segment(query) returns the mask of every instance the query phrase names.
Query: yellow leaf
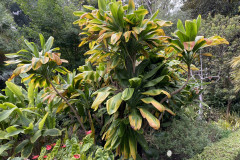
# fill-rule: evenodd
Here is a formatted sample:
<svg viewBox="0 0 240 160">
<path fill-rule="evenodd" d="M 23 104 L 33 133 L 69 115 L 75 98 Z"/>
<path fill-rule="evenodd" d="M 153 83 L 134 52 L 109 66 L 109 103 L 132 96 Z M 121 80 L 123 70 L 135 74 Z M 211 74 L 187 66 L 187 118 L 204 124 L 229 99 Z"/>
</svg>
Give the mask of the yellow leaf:
<svg viewBox="0 0 240 160">
<path fill-rule="evenodd" d="M 111 44 L 114 44 L 121 38 L 122 32 L 120 32 L 113 34 L 111 37 Z"/>
<path fill-rule="evenodd" d="M 131 31 L 128 31 L 124 33 L 125 41 L 128 42 L 130 38 L 131 34 Z"/>
<path fill-rule="evenodd" d="M 135 130 L 139 130 L 141 128 L 142 124 L 142 119 L 140 115 L 138 114 L 136 110 L 132 110 L 132 111 L 129 116 L 129 120 L 131 127 Z"/>
<path fill-rule="evenodd" d="M 158 130 L 160 127 L 160 123 L 158 119 L 148 111 L 146 109 L 140 108 L 139 109 L 144 119 L 145 118 L 146 118 L 150 126 L 156 130 Z"/>
<path fill-rule="evenodd" d="M 168 98 L 171 98 L 171 96 L 168 92 L 161 89 L 154 89 L 141 93 L 147 95 L 154 96 L 158 95 L 162 93 L 168 96 Z"/>
<path fill-rule="evenodd" d="M 144 103 L 149 104 L 151 103 L 153 106 L 161 112 L 163 112 L 165 109 L 165 107 L 154 99 L 150 97 L 141 99 Z"/>
<path fill-rule="evenodd" d="M 94 109 L 95 112 L 97 110 L 99 105 L 107 98 L 110 93 L 111 92 L 99 92 L 91 107 L 93 109 Z"/>
</svg>

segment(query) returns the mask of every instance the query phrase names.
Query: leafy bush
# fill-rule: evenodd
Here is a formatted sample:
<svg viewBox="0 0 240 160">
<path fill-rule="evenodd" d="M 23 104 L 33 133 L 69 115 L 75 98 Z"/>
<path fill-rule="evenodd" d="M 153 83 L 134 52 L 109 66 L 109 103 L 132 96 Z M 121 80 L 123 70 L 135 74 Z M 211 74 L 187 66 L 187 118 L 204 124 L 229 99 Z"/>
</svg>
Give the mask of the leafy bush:
<svg viewBox="0 0 240 160">
<path fill-rule="evenodd" d="M 192 160 L 231 160 L 237 160 L 239 159 L 240 149 L 240 143 L 239 139 L 240 135 L 240 130 L 230 134 L 228 138 L 226 138 L 218 142 L 206 147 L 202 153 L 198 155 L 191 159 Z"/>
<path fill-rule="evenodd" d="M 165 131 L 161 131 L 154 134 L 150 141 L 151 145 L 157 148 L 158 150 L 158 154 L 156 159 L 167 159 L 167 155 L 166 154 L 169 150 L 171 151 L 173 155 L 169 159 L 176 157 L 175 156 L 179 158 L 180 159 L 185 159 L 190 158 L 197 154 L 202 152 L 204 148 L 212 142 L 214 142 L 220 139 L 221 138 L 226 137 L 230 131 L 226 131 L 219 128 L 211 124 L 198 120 L 193 120 L 184 114 L 181 114 L 179 119 L 174 119 L 173 122 L 169 128 Z"/>
<path fill-rule="evenodd" d="M 59 48 L 51 49 L 53 45 L 53 37 L 49 38 L 46 43 L 44 37 L 40 33 L 41 50 L 39 50 L 36 44 L 24 40 L 30 51 L 22 50 L 17 53 L 6 55 L 10 58 L 15 58 L 7 64 L 18 64 L 11 77 L 10 80 L 22 73 L 29 73 L 32 74 L 22 80 L 29 79 L 34 88 L 44 88 L 43 103 L 46 99 L 48 102 L 47 106 L 56 113 L 60 113 L 66 111 L 70 117 L 72 112 L 83 130 L 86 131 L 85 127 L 90 127 L 93 132 L 94 141 L 100 134 L 105 142 L 104 149 L 108 150 L 116 150 L 116 155 L 123 159 L 133 158 L 134 159 L 139 159 L 137 146 L 141 145 L 143 149 L 146 149 L 147 144 L 142 134 L 148 125 L 157 130 L 160 128 L 160 112 L 173 115 L 175 110 L 174 106 L 175 100 L 188 83 L 190 78 L 190 71 L 195 58 L 198 56 L 198 51 L 202 48 L 229 42 L 218 36 L 207 38 L 201 36 L 197 36 L 201 22 L 201 16 L 194 20 L 185 22 L 185 27 L 179 19 L 177 26 L 178 30 L 174 33 L 175 39 L 166 36 L 162 28 L 173 24 L 167 21 L 155 19 L 158 13 L 154 13 L 150 19 L 144 19 L 148 12 L 144 7 L 136 8 L 133 0 L 129 0 L 128 5 L 124 5 L 121 1 L 111 0 L 98 0 L 98 10 L 92 6 L 84 6 L 89 12 L 79 11 L 73 13 L 80 18 L 75 23 L 86 31 L 81 34 L 86 34 L 80 45 L 89 44 L 89 50 L 84 54 L 90 56 L 86 61 L 86 65 L 78 67 L 79 75 L 75 71 L 71 72 L 62 67 L 62 63 L 67 61 L 59 58 L 61 54 L 57 52 Z M 101 126 L 101 131 L 98 132 L 96 126 Z M 187 75 L 187 80 L 182 79 Z M 89 126 L 87 126 L 85 122 L 89 122 Z M 64 75 L 68 76 L 66 81 Z M 94 116 L 93 109 L 97 115 Z M 57 101 L 56 105 L 52 104 Z"/>
</svg>

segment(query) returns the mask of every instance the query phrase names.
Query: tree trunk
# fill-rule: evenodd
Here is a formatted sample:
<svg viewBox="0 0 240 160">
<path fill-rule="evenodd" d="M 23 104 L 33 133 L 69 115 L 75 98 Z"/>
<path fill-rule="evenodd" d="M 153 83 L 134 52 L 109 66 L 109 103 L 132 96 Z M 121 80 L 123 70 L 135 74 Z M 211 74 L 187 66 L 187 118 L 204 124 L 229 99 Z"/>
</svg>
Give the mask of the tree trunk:
<svg viewBox="0 0 240 160">
<path fill-rule="evenodd" d="M 227 115 L 228 118 L 230 114 L 230 110 L 232 101 L 230 98 L 228 101 L 226 113 Z"/>
<path fill-rule="evenodd" d="M 65 97 L 61 95 L 61 94 L 55 87 L 51 81 L 47 78 L 47 80 L 51 85 L 55 91 L 66 103 L 70 108 L 76 117 L 80 125 L 86 134 L 86 130 L 84 126 L 81 121 L 80 117 L 77 112 L 74 108 L 68 101 Z"/>
</svg>

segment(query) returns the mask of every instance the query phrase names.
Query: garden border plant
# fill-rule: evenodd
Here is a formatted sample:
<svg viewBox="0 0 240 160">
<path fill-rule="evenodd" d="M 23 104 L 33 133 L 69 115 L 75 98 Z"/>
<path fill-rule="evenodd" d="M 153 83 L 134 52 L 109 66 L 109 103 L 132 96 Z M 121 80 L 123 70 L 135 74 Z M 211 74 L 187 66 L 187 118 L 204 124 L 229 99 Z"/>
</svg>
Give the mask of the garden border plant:
<svg viewBox="0 0 240 160">
<path fill-rule="evenodd" d="M 85 32 L 80 33 L 86 35 L 79 46 L 88 43 L 90 50 L 84 54 L 89 56 L 85 65 L 78 68 L 80 72 L 77 76 L 60 65 L 67 61 L 60 58 L 60 53 L 55 53 L 59 48 L 50 50 L 54 42 L 51 36 L 45 45 L 43 36 L 40 35 L 42 50 L 40 53 L 34 43 L 25 42 L 31 51 L 29 56 L 20 52 L 27 52 L 25 49 L 15 54 L 10 54 L 6 56 L 16 59 L 7 63 L 18 63 L 18 67 L 14 70 L 13 75 L 10 80 L 21 73 L 27 73 L 31 74 L 25 79 L 31 79 L 30 83 L 34 83 L 35 87 L 44 87 L 47 93 L 45 98 L 50 102 L 56 97 L 56 94 L 61 97 L 62 101 L 57 107 L 59 112 L 67 108 L 62 106 L 66 105 L 70 107 L 77 119 L 83 130 L 86 131 L 83 118 L 78 115 L 79 109 L 75 104 L 78 102 L 84 103 L 83 108 L 87 117 L 89 117 L 90 126 L 92 130 L 94 138 L 96 138 L 95 134 L 101 134 L 105 142 L 104 149 L 109 150 L 116 150 L 116 154 L 124 159 L 132 158 L 137 160 L 137 146 L 138 142 L 142 148 L 146 149 L 147 145 L 142 134 L 148 123 L 154 129 L 160 129 L 160 121 L 158 118 L 162 116 L 165 111 L 173 115 L 175 109 L 167 103 L 167 99 L 170 101 L 176 97 L 186 86 L 190 78 L 190 72 L 194 59 L 198 57 L 197 52 L 202 48 L 229 42 L 218 36 L 207 38 L 201 36 L 197 36 L 201 21 L 201 15 L 195 20 L 185 22 L 185 28 L 180 20 L 178 21 L 177 30 L 174 34 L 175 39 L 165 35 L 163 27 L 171 26 L 172 22 L 156 19 L 158 11 L 152 15 L 149 19 L 144 19 L 148 12 L 143 6 L 136 9 L 133 0 L 129 0 L 129 4 L 123 6 L 121 1 L 111 0 L 98 0 L 98 9 L 91 6 L 83 6 L 90 12 L 78 11 L 74 12 L 75 16 L 79 16 L 79 20 L 75 21 Z M 96 133 L 93 118 L 92 120 L 93 111 L 90 111 L 90 106 L 99 116 L 103 125 L 100 133 Z M 71 82 L 66 82 L 60 73 L 71 76 Z M 92 98 L 92 104 L 88 103 L 87 98 Z M 184 74 L 187 73 L 187 80 L 183 80 Z M 22 59 L 17 59 L 19 57 L 26 57 Z M 52 90 L 56 91 L 53 95 Z M 63 86 L 64 83 L 68 85 Z"/>
</svg>

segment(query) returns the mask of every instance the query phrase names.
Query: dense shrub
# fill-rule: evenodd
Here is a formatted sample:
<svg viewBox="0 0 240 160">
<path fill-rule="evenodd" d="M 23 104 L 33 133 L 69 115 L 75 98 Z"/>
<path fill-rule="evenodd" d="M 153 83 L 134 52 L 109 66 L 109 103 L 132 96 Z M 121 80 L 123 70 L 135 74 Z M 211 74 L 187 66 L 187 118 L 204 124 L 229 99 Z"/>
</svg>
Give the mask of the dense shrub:
<svg viewBox="0 0 240 160">
<path fill-rule="evenodd" d="M 192 160 L 239 160 L 240 150 L 240 143 L 239 139 L 240 135 L 240 130 L 237 131 L 229 135 L 229 137 L 222 140 L 218 142 L 206 147 L 202 153 L 198 155 L 191 159 Z"/>
<path fill-rule="evenodd" d="M 182 113 L 179 118 L 174 119 L 172 125 L 168 129 L 164 131 L 160 131 L 152 135 L 154 137 L 149 140 L 152 145 L 158 149 L 158 155 L 155 155 L 157 159 L 174 159 L 178 160 L 187 159 L 192 157 L 197 154 L 202 152 L 204 148 L 212 142 L 218 141 L 219 139 L 227 136 L 230 131 L 224 130 L 217 127 L 215 125 L 198 120 L 194 120 Z M 173 153 L 171 157 L 167 157 L 167 153 L 169 150 Z"/>
</svg>

